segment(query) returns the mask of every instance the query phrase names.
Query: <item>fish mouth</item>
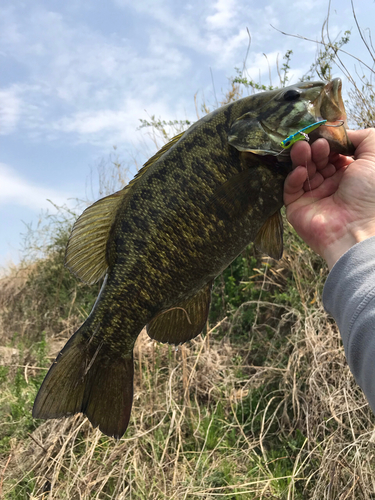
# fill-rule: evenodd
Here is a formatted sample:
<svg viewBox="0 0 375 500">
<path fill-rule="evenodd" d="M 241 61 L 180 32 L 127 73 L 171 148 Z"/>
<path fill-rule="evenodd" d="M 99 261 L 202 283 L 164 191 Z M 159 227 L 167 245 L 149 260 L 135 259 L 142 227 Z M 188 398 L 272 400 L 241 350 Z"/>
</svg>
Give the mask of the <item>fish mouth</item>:
<svg viewBox="0 0 375 500">
<path fill-rule="evenodd" d="M 310 134 L 311 142 L 315 141 L 318 137 L 323 137 L 329 142 L 331 151 L 350 156 L 354 154 L 354 147 L 347 135 L 346 130 L 348 128 L 347 119 L 344 103 L 342 97 L 342 82 L 340 78 L 336 78 L 325 85 L 320 94 L 312 103 L 317 120 L 327 120 L 326 124 L 320 127 Z"/>
</svg>

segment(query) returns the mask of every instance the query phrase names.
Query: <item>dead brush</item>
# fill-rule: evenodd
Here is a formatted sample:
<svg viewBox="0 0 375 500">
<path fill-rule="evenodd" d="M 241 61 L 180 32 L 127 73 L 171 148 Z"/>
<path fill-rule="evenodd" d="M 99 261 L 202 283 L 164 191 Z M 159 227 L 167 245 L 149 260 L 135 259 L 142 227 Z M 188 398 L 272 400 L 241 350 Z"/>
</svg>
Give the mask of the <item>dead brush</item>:
<svg viewBox="0 0 375 500">
<path fill-rule="evenodd" d="M 132 420 L 125 437 L 117 442 L 96 430 L 80 415 L 65 419 L 43 422 L 25 439 L 12 441 L 10 452 L 2 455 L 3 498 L 61 499 L 213 499 L 217 498 L 342 499 L 372 499 L 374 494 L 374 418 L 363 395 L 354 382 L 346 363 L 337 327 L 324 311 L 318 294 L 314 290 L 321 290 L 326 271 L 320 272 L 321 261 L 312 252 L 300 251 L 297 242 L 279 264 L 270 263 L 259 278 L 260 298 L 247 345 L 236 340 L 236 326 L 244 310 L 255 305 L 246 303 L 233 315 L 221 321 L 226 326 L 220 334 L 220 324 L 204 337 L 200 336 L 186 345 L 176 347 L 153 342 L 144 331 L 138 339 L 135 351 L 135 393 Z M 261 301 L 266 289 L 286 290 L 291 279 L 301 298 L 299 306 L 291 295 L 289 303 Z M 263 357 L 262 363 L 255 362 L 260 352 Z"/>
<path fill-rule="evenodd" d="M 2 342 L 2 346 L 10 339 L 14 332 L 10 333 L 9 330 L 9 319 L 12 315 L 13 310 L 12 307 L 15 301 L 19 300 L 19 298 L 24 290 L 29 276 L 32 272 L 35 265 L 23 266 L 21 265 L 8 268 L 4 277 L 0 278 L 0 306 L 2 314 L 0 316 L 0 329 Z M 14 329 L 14 325 L 12 325 L 10 329 Z"/>
<path fill-rule="evenodd" d="M 41 372 L 31 346 L 22 351 L 23 359 L 3 378 L 0 402 L 2 421 L 0 428 L 0 498 L 9 499 L 163 499 L 272 498 L 285 499 L 352 499 L 369 500 L 374 498 L 374 418 L 362 393 L 355 383 L 347 365 L 337 327 L 324 311 L 320 298 L 326 273 L 322 260 L 310 251 L 288 229 L 284 259 L 277 263 L 270 260 L 254 269 L 249 284 L 257 289 L 257 299 L 245 302 L 202 336 L 182 346 L 163 345 L 151 340 L 144 331 L 139 337 L 134 351 L 135 367 L 135 392 L 132 419 L 125 437 L 118 442 L 103 435 L 80 416 L 31 424 L 29 396 L 15 422 L 10 408 L 25 391 L 35 396 L 38 384 L 34 382 Z M 43 295 L 27 273 L 23 279 L 14 283 L 5 280 L 1 304 L 2 344 L 6 344 L 15 330 L 24 327 L 23 338 L 40 340 L 40 325 L 47 327 L 47 347 L 67 339 L 90 309 L 82 297 L 82 291 L 75 284 L 64 306 L 53 297 L 56 308 L 41 320 Z M 241 332 L 242 316 L 250 307 L 255 311 L 249 331 Z M 14 434 L 7 442 L 1 438 L 6 425 L 13 425 Z M 14 380 L 20 381 L 19 389 L 13 390 Z M 64 281 L 57 279 L 60 292 Z"/>
<path fill-rule="evenodd" d="M 4 307 L 18 295 L 22 290 L 25 286 L 29 275 L 32 271 L 35 265 L 31 264 L 27 266 L 13 266 L 8 268 L 5 272 L 4 276 L 0 280 L 0 307 Z"/>
</svg>

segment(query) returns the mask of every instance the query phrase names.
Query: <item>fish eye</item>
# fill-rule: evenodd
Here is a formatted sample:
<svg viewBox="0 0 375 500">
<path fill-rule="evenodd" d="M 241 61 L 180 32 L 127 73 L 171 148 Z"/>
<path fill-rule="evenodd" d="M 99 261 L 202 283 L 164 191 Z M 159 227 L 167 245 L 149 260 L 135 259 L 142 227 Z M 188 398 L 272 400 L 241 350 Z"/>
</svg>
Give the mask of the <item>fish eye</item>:
<svg viewBox="0 0 375 500">
<path fill-rule="evenodd" d="M 289 146 L 291 141 L 286 141 L 288 142 L 284 143 L 284 146 Z"/>
<path fill-rule="evenodd" d="M 293 101 L 299 99 L 301 95 L 299 91 L 297 90 L 292 89 L 285 92 L 285 93 L 283 96 L 284 100 L 289 101 Z"/>
</svg>

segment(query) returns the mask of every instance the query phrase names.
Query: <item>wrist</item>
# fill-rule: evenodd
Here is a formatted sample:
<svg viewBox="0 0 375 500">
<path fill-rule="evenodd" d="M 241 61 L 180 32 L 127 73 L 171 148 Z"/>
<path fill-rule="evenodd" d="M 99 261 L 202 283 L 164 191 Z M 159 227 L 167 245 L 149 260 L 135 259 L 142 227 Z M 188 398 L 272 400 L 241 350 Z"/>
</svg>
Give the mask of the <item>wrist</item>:
<svg viewBox="0 0 375 500">
<path fill-rule="evenodd" d="M 330 271 L 334 265 L 344 253 L 345 253 L 356 244 L 369 238 L 375 235 L 375 221 L 369 221 L 368 225 L 363 225 L 359 228 L 351 228 L 339 239 L 327 246 L 321 253 L 327 264 Z"/>
<path fill-rule="evenodd" d="M 322 256 L 327 263 L 329 270 L 331 270 L 334 265 L 344 253 L 345 253 L 353 246 L 361 241 L 356 239 L 355 236 L 350 233 L 346 233 L 341 239 L 336 241 L 330 245 L 325 248 L 321 253 Z"/>
</svg>

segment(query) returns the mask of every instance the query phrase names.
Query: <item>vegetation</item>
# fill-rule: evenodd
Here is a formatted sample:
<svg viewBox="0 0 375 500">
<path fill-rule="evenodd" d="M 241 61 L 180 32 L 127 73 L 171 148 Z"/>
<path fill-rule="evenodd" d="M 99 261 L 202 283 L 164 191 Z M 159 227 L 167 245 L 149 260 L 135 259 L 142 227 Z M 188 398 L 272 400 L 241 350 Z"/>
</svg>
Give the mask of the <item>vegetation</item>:
<svg viewBox="0 0 375 500">
<path fill-rule="evenodd" d="M 2 367 L 0 373 L 1 397 L 0 454 L 3 466 L 0 482 L 4 498 L 131 499 L 260 498 L 323 498 L 328 487 L 332 498 L 371 498 L 373 465 L 372 415 L 347 366 L 337 327 L 323 310 L 320 297 L 327 270 L 321 259 L 311 252 L 287 226 L 284 257 L 279 263 L 260 256 L 250 245 L 216 281 L 210 317 L 205 333 L 186 345 L 176 348 L 154 342 L 144 333 L 139 336 L 135 351 L 136 369 L 134 406 L 131 423 L 125 437 L 118 442 L 103 435 L 80 416 L 54 421 L 35 421 L 30 417 L 33 400 L 49 365 L 60 348 L 89 312 L 98 290 L 79 284 L 63 267 L 64 240 L 59 236 L 45 258 L 1 282 L 2 344 L 17 351 L 18 361 Z"/>
<path fill-rule="evenodd" d="M 327 270 L 323 260 L 306 247 L 286 222 L 284 257 L 279 262 L 263 257 L 250 245 L 215 282 L 210 317 L 204 333 L 184 346 L 175 347 L 154 342 L 143 331 L 135 347 L 135 393 L 132 417 L 127 433 L 118 442 L 101 434 L 81 414 L 61 420 L 37 421 L 31 418 L 32 404 L 42 380 L 56 354 L 90 311 L 100 287 L 82 286 L 63 266 L 64 251 L 74 214 L 62 209 L 58 216 L 48 220 L 38 233 L 30 232 L 27 248 L 32 249 L 27 264 L 14 270 L 0 282 L 0 497 L 8 500 L 31 499 L 127 499 L 138 500 L 185 499 L 367 499 L 375 498 L 374 475 L 373 415 L 362 393 L 355 383 L 347 365 L 337 326 L 322 308 L 321 297 Z M 233 79 L 226 100 L 236 99 L 243 85 L 258 90 L 241 75 L 242 81 Z M 182 122 L 170 124 L 151 117 L 151 124 L 161 137 L 167 138 L 166 128 L 183 126 Z M 118 158 L 112 160 L 115 181 L 110 190 L 126 177 Z M 282 84 L 287 82 L 291 52 L 288 51 L 282 71 Z M 102 193 L 106 194 L 106 169 L 102 169 Z M 372 108 L 367 107 L 362 114 L 369 119 Z M 48 236 L 40 246 L 40 234 Z"/>
</svg>

